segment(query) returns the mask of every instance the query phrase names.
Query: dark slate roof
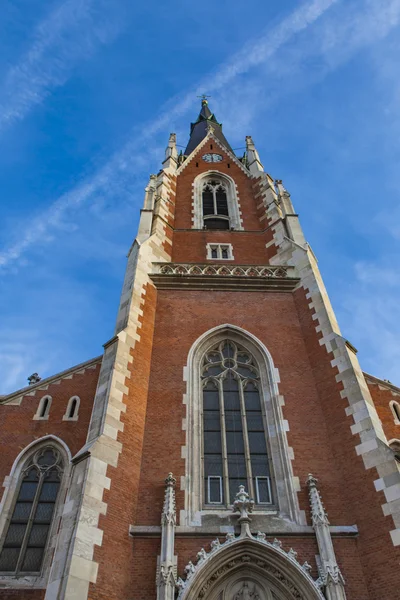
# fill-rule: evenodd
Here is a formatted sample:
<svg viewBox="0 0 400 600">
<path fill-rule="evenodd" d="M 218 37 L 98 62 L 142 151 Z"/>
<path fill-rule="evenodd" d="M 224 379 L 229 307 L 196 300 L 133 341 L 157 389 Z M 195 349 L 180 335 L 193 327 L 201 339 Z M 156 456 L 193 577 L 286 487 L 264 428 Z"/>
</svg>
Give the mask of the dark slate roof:
<svg viewBox="0 0 400 600">
<path fill-rule="evenodd" d="M 190 138 L 184 154 L 187 156 L 198 146 L 207 135 L 209 128 L 211 128 L 215 136 L 221 143 L 224 146 L 233 153 L 233 151 L 230 145 L 226 139 L 222 131 L 222 124 L 218 122 L 214 114 L 209 110 L 207 99 L 202 99 L 202 107 L 196 122 L 191 123 Z"/>
</svg>

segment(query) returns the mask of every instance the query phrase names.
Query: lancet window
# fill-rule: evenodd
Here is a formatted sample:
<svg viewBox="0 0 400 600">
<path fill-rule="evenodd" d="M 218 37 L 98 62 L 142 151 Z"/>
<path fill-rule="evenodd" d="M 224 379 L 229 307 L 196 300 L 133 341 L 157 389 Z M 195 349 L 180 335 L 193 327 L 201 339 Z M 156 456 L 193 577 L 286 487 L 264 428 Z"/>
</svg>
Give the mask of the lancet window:
<svg viewBox="0 0 400 600">
<path fill-rule="evenodd" d="M 240 485 L 244 485 L 259 507 L 270 507 L 274 505 L 274 498 L 266 431 L 265 416 L 261 400 L 259 368 L 254 358 L 248 350 L 233 341 L 226 340 L 219 343 L 206 353 L 203 361 L 201 374 L 203 393 L 203 464 L 205 505 L 231 505 Z"/>
<path fill-rule="evenodd" d="M 60 454 L 54 447 L 46 446 L 39 449 L 30 459 L 22 472 L 14 506 L 0 553 L 0 571 L 15 575 L 22 574 L 38 573 L 41 569 L 49 533 L 52 523 L 63 471 L 63 462 Z"/>
<path fill-rule="evenodd" d="M 214 178 L 210 178 L 203 183 L 202 192 L 203 224 L 206 229 L 229 229 L 230 227 L 229 211 L 228 206 L 228 191 L 225 182 Z"/>
</svg>

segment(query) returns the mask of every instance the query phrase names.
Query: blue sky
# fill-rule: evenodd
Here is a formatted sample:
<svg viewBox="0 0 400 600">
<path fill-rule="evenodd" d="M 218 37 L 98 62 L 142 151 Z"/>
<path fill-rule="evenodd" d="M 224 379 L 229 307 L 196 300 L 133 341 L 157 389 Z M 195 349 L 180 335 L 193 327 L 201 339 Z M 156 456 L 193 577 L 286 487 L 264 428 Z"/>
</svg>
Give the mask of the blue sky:
<svg viewBox="0 0 400 600">
<path fill-rule="evenodd" d="M 400 317 L 398 264 L 400 260 L 400 63 L 400 0 L 254 0 L 193 3 L 186 0 L 134 2 L 127 0 L 3 0 L 0 27 L 0 179 L 2 218 L 0 237 L 0 392 L 5 393 L 26 385 L 26 378 L 34 371 L 45 377 L 102 353 L 102 344 L 112 336 L 125 265 L 125 255 L 135 235 L 147 176 L 159 170 L 170 131 L 175 131 L 182 146 L 187 142 L 189 124 L 199 112 L 198 93 L 211 94 L 210 106 L 224 125 L 224 131 L 233 148 L 243 147 L 245 135 L 252 134 L 266 170 L 275 178 L 282 178 L 291 195 L 308 240 L 316 254 L 344 336 L 357 347 L 363 370 L 400 385 Z"/>
</svg>

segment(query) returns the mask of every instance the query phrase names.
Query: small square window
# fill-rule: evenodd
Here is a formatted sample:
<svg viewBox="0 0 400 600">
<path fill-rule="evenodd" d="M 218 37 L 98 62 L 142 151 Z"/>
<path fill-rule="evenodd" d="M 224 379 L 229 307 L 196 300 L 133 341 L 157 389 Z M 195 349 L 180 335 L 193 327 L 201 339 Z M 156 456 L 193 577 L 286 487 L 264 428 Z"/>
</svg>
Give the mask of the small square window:
<svg viewBox="0 0 400 600">
<path fill-rule="evenodd" d="M 207 244 L 207 259 L 228 260 L 233 260 L 233 253 L 231 244 Z"/>
</svg>

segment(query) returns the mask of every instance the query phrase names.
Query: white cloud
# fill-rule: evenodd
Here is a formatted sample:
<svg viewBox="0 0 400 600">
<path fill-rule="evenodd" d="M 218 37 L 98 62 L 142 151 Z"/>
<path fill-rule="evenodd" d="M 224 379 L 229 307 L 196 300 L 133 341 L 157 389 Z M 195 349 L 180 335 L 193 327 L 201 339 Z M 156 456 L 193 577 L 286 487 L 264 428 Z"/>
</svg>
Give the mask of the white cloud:
<svg viewBox="0 0 400 600">
<path fill-rule="evenodd" d="M 18 62 L 9 69 L 0 87 L 0 133 L 17 120 L 21 120 L 37 105 L 42 103 L 51 90 L 64 84 L 70 76 L 74 67 L 80 62 L 93 56 L 98 46 L 112 41 L 120 30 L 121 24 L 117 3 L 110 0 L 66 0 L 48 15 L 35 29 L 31 46 Z"/>
</svg>

